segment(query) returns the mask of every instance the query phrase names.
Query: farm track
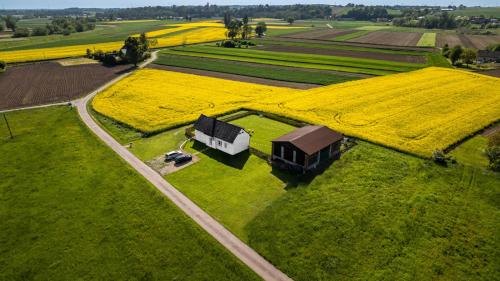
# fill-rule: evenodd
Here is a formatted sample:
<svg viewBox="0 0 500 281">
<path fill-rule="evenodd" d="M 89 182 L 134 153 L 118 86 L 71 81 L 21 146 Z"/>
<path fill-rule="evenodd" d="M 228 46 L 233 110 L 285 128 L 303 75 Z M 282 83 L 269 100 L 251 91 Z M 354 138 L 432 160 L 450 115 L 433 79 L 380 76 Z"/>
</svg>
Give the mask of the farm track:
<svg viewBox="0 0 500 281">
<path fill-rule="evenodd" d="M 364 43 L 370 44 L 402 46 L 407 47 L 411 47 L 416 46 L 422 35 L 422 33 L 410 32 L 397 32 L 379 31 L 375 31 L 360 37 L 349 40 L 349 42 Z"/>
<path fill-rule="evenodd" d="M 300 83 L 275 80 L 255 77 L 233 74 L 204 70 L 172 66 L 160 65 L 150 65 L 149 68 L 185 73 L 224 79 L 229 80 L 265 85 L 298 89 L 309 89 L 323 86 L 323 85 Z"/>
<path fill-rule="evenodd" d="M 262 278 L 265 280 L 280 281 L 291 281 L 292 279 L 287 276 L 243 242 L 218 222 L 199 207 L 187 197 L 170 184 L 162 177 L 120 144 L 95 122 L 88 112 L 87 105 L 97 93 L 103 90 L 134 72 L 127 72 L 100 87 L 80 100 L 74 101 L 81 119 L 89 129 L 124 160 L 168 198 L 188 216 L 233 254 Z M 157 52 L 154 52 L 151 58 L 139 66 L 140 69 L 146 66 L 157 58 Z"/>
<path fill-rule="evenodd" d="M 262 47 L 257 47 L 256 49 L 268 51 L 288 52 L 303 53 L 315 54 L 324 55 L 343 56 L 357 58 L 374 59 L 392 61 L 396 62 L 415 63 L 426 63 L 426 59 L 422 56 L 404 55 L 384 53 L 367 52 L 355 51 L 344 50 L 330 49 L 302 47 L 298 46 L 294 46 L 274 45 L 270 44 Z"/>
<path fill-rule="evenodd" d="M 129 66 L 117 66 L 112 68 L 96 64 L 92 64 L 71 66 L 62 66 L 55 62 L 40 63 L 17 66 L 10 68 L 0 76 L 0 110 L 13 109 L 23 107 L 29 107 L 47 104 L 66 102 L 82 96 L 95 89 L 100 85 L 117 77 L 129 68 Z"/>
</svg>

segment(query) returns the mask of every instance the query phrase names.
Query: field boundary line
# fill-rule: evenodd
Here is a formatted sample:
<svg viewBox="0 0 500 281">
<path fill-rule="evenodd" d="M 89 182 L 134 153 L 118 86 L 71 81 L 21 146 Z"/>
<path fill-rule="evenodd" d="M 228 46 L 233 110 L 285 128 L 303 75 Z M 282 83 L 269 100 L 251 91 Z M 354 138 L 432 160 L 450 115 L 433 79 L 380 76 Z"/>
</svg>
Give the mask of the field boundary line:
<svg viewBox="0 0 500 281">
<path fill-rule="evenodd" d="M 67 101 L 65 102 L 51 103 L 47 104 L 39 105 L 24 107 L 14 108 L 12 109 L 0 110 L 0 113 L 4 113 L 16 111 L 34 109 L 48 107 L 62 105 L 67 105 L 73 101 Z"/>
<path fill-rule="evenodd" d="M 96 123 L 87 110 L 87 104 L 96 94 L 129 75 L 134 72 L 130 72 L 122 75 L 100 87 L 83 98 L 76 101 L 75 102 L 80 118 L 89 129 L 133 168 L 169 199 L 180 209 L 223 246 L 258 275 L 265 280 L 274 281 L 293 281 L 287 276 L 228 230 L 188 198 L 169 183 L 160 175 L 121 145 L 103 129 Z M 141 69 L 156 59 L 158 53 L 154 52 L 149 60 L 137 67 Z"/>
</svg>

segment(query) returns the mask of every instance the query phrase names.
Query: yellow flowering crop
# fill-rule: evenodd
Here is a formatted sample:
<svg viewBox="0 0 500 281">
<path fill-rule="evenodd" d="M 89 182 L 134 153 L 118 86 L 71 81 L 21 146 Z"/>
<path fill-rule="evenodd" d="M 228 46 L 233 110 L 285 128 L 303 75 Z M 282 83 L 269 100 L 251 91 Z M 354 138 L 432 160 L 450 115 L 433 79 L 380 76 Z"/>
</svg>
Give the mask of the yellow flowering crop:
<svg viewBox="0 0 500 281">
<path fill-rule="evenodd" d="M 101 50 L 106 52 L 118 50 L 123 46 L 123 41 L 116 41 L 114 42 L 102 43 L 46 48 L 9 51 L 0 51 L 0 59 L 8 63 L 22 62 L 55 59 L 79 56 L 85 55 L 87 49 L 96 50 Z M 179 31 L 185 31 L 185 32 L 162 38 L 157 38 L 158 43 L 155 47 L 163 47 L 206 42 L 221 40 L 225 38 L 225 30 L 222 24 L 211 22 L 197 22 L 195 23 L 179 24 L 175 25 L 176 27 L 151 32 L 149 36 L 156 34 L 155 36 L 164 35 Z"/>
<path fill-rule="evenodd" d="M 500 79 L 473 73 L 450 69 L 432 67 L 417 71 L 348 82 L 309 90 L 300 90 L 260 85 L 159 70 L 145 69 L 135 73 L 96 96 L 92 105 L 98 112 L 145 132 L 152 132 L 195 120 L 200 114 L 215 115 L 242 108 L 266 111 L 316 124 L 323 124 L 349 135 L 365 139 L 401 150 L 428 157 L 434 149 L 444 149 L 500 118 Z"/>
</svg>

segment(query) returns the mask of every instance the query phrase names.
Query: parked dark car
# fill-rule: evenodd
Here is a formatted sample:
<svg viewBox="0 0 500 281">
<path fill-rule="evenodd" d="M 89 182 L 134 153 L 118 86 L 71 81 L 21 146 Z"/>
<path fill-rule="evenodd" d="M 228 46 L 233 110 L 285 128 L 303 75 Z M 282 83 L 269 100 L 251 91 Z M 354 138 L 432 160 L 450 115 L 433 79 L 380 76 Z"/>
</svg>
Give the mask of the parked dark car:
<svg viewBox="0 0 500 281">
<path fill-rule="evenodd" d="M 183 154 L 182 153 L 181 151 L 172 151 L 167 153 L 166 152 L 165 158 L 165 162 L 167 162 L 175 160 L 175 158 Z"/>
<path fill-rule="evenodd" d="M 178 156 L 174 159 L 176 165 L 177 164 L 181 164 L 185 162 L 188 162 L 192 160 L 192 155 L 187 154 L 183 154 Z"/>
</svg>

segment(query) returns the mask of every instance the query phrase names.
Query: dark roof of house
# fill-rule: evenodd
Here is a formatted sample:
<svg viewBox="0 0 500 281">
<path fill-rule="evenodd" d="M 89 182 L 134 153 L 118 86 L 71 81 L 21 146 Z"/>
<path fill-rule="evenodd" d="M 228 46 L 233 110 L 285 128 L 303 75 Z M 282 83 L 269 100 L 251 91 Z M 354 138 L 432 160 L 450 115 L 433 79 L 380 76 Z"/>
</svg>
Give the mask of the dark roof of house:
<svg viewBox="0 0 500 281">
<path fill-rule="evenodd" d="M 299 128 L 272 141 L 275 142 L 289 142 L 307 154 L 311 155 L 317 152 L 331 144 L 339 141 L 343 139 L 343 135 L 341 133 L 334 131 L 329 128 L 325 126 L 319 126 L 307 126 Z"/>
<path fill-rule="evenodd" d="M 231 143 L 233 143 L 236 138 L 243 128 L 235 125 L 218 120 L 216 118 L 208 117 L 202 114 L 194 124 L 194 128 L 199 131 L 209 136 L 217 138 L 225 141 Z"/>
</svg>

